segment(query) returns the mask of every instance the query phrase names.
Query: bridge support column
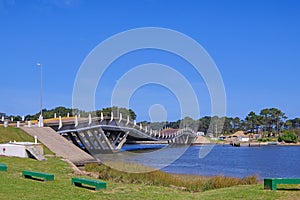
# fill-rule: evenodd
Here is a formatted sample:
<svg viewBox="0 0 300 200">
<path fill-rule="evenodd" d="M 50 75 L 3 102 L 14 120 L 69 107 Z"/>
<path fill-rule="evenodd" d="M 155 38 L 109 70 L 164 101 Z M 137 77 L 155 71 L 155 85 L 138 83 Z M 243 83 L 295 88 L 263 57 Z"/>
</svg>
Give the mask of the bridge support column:
<svg viewBox="0 0 300 200">
<path fill-rule="evenodd" d="M 75 116 L 75 120 L 74 127 L 76 128 L 78 125 L 78 118 L 76 114 Z"/>
<path fill-rule="evenodd" d="M 114 117 L 113 112 L 111 112 L 111 117 L 110 122 L 113 121 Z"/>
<path fill-rule="evenodd" d="M 59 118 L 59 124 L 58 129 L 61 129 L 62 127 L 62 119 L 60 115 Z"/>
<path fill-rule="evenodd" d="M 123 136 L 121 140 L 116 148 L 118 150 L 120 150 L 126 141 L 127 135 L 128 137 L 129 132 L 127 131 L 124 136 Z"/>
<path fill-rule="evenodd" d="M 90 113 L 88 116 L 88 125 L 91 125 L 92 123 L 92 118 Z"/>
</svg>

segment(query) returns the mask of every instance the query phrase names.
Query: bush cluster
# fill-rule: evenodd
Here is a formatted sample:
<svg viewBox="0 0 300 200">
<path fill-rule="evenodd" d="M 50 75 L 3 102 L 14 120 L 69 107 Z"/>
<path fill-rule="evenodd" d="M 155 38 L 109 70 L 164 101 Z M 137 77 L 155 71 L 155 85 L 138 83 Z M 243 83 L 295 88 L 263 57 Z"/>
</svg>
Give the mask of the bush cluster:
<svg viewBox="0 0 300 200">
<path fill-rule="evenodd" d="M 297 141 L 297 135 L 295 133 L 291 132 L 286 132 L 279 136 L 278 141 L 281 142 L 283 141 L 287 143 L 296 143 Z"/>
</svg>

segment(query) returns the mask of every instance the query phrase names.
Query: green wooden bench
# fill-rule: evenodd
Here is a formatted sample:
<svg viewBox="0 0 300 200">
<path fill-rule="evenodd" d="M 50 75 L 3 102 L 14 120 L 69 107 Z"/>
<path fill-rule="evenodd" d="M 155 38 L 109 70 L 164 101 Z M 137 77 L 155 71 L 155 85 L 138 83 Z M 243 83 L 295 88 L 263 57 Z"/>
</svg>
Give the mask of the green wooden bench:
<svg viewBox="0 0 300 200">
<path fill-rule="evenodd" d="M 72 178 L 72 185 L 78 186 L 82 187 L 82 185 L 87 185 L 96 187 L 95 188 L 95 190 L 104 189 L 106 189 L 106 182 L 104 182 L 99 180 L 95 180 L 84 178 Z"/>
<path fill-rule="evenodd" d="M 264 181 L 264 189 L 268 189 L 276 191 L 275 190 L 277 189 L 277 185 L 280 184 L 300 184 L 300 178 L 265 178 Z"/>
<path fill-rule="evenodd" d="M 22 170 L 22 176 L 26 178 L 40 178 L 46 181 L 52 181 L 54 180 L 54 176 L 53 174 L 49 174 L 41 172 L 37 172 L 24 170 L 23 172 Z"/>
<path fill-rule="evenodd" d="M 0 164 L 0 171 L 7 171 L 7 165 L 5 164 Z"/>
</svg>

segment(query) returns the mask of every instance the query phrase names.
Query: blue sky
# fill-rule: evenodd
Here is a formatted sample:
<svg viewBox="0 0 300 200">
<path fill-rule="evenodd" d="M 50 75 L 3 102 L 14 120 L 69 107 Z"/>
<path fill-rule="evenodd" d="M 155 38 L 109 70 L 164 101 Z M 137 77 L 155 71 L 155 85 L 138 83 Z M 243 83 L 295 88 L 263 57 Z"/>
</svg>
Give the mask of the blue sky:
<svg viewBox="0 0 300 200">
<path fill-rule="evenodd" d="M 172 29 L 186 34 L 202 45 L 210 55 L 216 64 L 223 78 L 227 97 L 227 115 L 244 117 L 251 111 L 259 112 L 263 108 L 276 107 L 281 109 L 290 118 L 299 117 L 300 109 L 300 91 L 298 81 L 300 73 L 300 2 L 296 0 L 279 1 L 267 0 L 263 1 L 247 0 L 216 1 L 212 0 L 203 1 L 149 0 L 112 0 L 108 1 L 58 0 L 49 1 L 43 0 L 24 1 L 20 0 L 0 0 L 0 53 L 1 85 L 0 112 L 16 115 L 34 114 L 39 111 L 39 91 L 40 71 L 36 65 L 37 61 L 43 64 L 44 79 L 43 86 L 43 107 L 50 109 L 60 105 L 68 107 L 72 107 L 72 91 L 77 72 L 86 56 L 101 42 L 113 35 L 129 29 L 144 27 L 162 27 Z M 184 60 L 168 53 L 152 50 L 138 52 L 133 52 L 121 58 L 112 64 L 99 84 L 96 96 L 96 107 L 100 108 L 110 106 L 110 96 L 115 82 L 130 68 L 140 64 L 154 62 L 166 64 L 175 68 L 187 77 L 193 86 L 199 99 L 201 116 L 210 115 L 210 100 L 207 90 L 203 81 Z M 138 114 L 138 120 L 149 120 L 148 112 L 151 105 L 160 104 L 164 106 L 168 114 L 168 121 L 176 120 L 180 117 L 178 107 L 178 102 L 172 93 L 165 88 L 155 85 L 149 85 L 141 88 L 133 95 L 130 101 L 130 107 Z"/>
</svg>

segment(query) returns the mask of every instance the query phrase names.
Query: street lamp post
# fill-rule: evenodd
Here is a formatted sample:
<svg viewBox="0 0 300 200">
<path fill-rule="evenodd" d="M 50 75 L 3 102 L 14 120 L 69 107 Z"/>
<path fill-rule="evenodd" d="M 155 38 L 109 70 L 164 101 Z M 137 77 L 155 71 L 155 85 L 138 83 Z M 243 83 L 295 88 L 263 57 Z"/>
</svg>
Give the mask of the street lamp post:
<svg viewBox="0 0 300 200">
<path fill-rule="evenodd" d="M 40 113 L 38 126 L 41 127 L 43 127 L 43 122 L 42 107 L 42 64 L 38 63 L 37 62 L 37 66 L 40 67 Z"/>
</svg>

